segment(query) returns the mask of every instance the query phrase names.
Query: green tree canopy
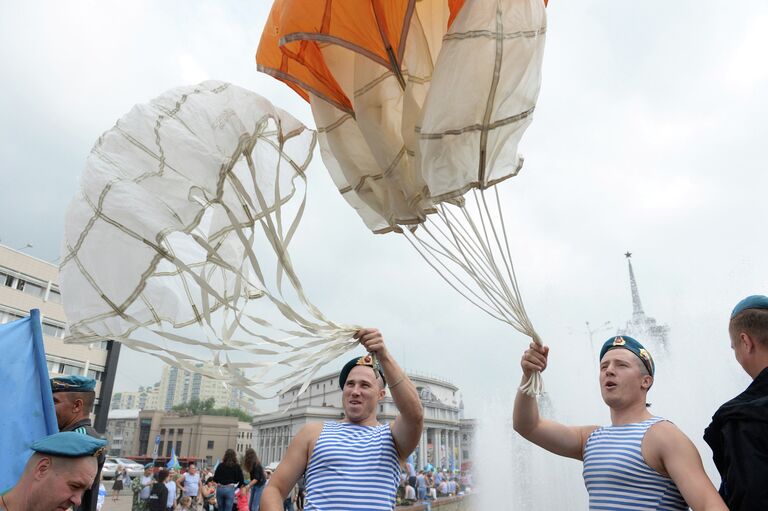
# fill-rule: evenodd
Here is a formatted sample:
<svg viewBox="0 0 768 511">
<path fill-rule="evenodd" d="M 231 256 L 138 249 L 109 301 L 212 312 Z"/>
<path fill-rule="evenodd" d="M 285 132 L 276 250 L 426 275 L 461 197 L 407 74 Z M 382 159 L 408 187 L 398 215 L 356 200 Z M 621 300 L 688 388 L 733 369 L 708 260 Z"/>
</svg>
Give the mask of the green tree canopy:
<svg viewBox="0 0 768 511">
<path fill-rule="evenodd" d="M 230 407 L 214 408 L 215 402 L 214 398 L 209 398 L 204 401 L 194 398 L 189 401 L 175 406 L 171 409 L 185 416 L 203 415 L 224 416 L 230 416 L 237 417 L 242 421 L 249 422 L 253 419 L 249 414 L 239 409 Z"/>
</svg>

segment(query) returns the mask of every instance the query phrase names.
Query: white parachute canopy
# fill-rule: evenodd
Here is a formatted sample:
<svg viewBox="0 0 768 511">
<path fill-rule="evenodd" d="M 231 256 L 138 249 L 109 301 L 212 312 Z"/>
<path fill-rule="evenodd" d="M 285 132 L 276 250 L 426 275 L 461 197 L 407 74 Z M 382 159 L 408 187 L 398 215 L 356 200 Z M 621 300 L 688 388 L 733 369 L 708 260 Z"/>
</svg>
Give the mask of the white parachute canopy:
<svg viewBox="0 0 768 511">
<path fill-rule="evenodd" d="M 89 156 L 76 194 L 67 211 L 60 273 L 64 307 L 70 325 L 66 343 L 89 343 L 110 339 L 155 356 L 167 362 L 241 388 L 255 398 L 273 397 L 277 391 L 309 380 L 323 365 L 356 345 L 351 337 L 358 328 L 329 321 L 306 297 L 291 262 L 287 248 L 301 219 L 306 198 L 305 175 L 316 141 L 315 132 L 253 92 L 227 83 L 208 81 L 198 85 L 173 89 L 146 104 L 136 106 L 98 139 Z"/>
</svg>

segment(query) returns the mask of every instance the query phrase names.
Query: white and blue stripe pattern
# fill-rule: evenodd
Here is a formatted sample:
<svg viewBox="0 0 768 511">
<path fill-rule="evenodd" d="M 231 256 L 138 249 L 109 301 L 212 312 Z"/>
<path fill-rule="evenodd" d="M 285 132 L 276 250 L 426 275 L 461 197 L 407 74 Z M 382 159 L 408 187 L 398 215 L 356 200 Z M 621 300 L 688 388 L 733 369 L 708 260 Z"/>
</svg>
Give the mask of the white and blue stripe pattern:
<svg viewBox="0 0 768 511">
<path fill-rule="evenodd" d="M 589 496 L 589 511 L 633 510 L 638 511 L 680 511 L 689 509 L 675 484 L 670 478 L 663 476 L 647 465 L 642 454 L 642 441 L 648 429 L 653 425 L 666 419 L 654 417 L 641 422 L 618 426 L 599 427 L 589 437 L 586 443 L 584 454 L 583 476 Z"/>
<path fill-rule="evenodd" d="M 367 426 L 337 422 L 326 422 L 313 450 L 306 473 L 306 511 L 337 511 L 341 510 L 390 511 L 394 509 L 396 493 L 400 478 L 400 464 L 389 425 Z"/>
</svg>

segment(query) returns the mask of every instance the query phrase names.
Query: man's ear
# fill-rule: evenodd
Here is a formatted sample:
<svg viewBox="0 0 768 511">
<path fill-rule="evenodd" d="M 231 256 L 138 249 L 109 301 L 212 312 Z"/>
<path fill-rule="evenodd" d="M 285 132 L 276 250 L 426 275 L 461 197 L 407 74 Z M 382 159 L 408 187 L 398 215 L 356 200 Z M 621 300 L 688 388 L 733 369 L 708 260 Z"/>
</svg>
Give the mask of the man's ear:
<svg viewBox="0 0 768 511">
<path fill-rule="evenodd" d="M 743 346 L 748 354 L 753 354 L 756 348 L 756 344 L 754 339 L 746 332 L 742 332 L 739 336 L 739 341 Z"/>
<path fill-rule="evenodd" d="M 644 375 L 641 383 L 641 387 L 646 390 L 650 389 L 653 383 L 653 377 L 649 375 Z"/>
<path fill-rule="evenodd" d="M 72 401 L 72 408 L 73 412 L 78 413 L 82 412 L 84 408 L 84 401 L 82 398 L 78 398 Z"/>
<path fill-rule="evenodd" d="M 45 479 L 49 473 L 52 469 L 52 461 L 50 457 L 41 457 L 35 465 L 34 468 L 34 476 L 35 480 L 40 480 Z"/>
</svg>

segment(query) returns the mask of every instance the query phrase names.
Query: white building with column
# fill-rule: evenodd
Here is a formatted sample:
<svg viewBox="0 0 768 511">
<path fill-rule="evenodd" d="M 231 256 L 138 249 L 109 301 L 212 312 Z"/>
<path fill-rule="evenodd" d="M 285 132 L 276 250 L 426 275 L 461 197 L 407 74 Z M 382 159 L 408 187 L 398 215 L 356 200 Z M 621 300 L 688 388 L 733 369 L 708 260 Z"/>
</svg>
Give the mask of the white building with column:
<svg viewBox="0 0 768 511">
<path fill-rule="evenodd" d="M 336 421 L 343 419 L 342 394 L 338 384 L 339 371 L 313 379 L 304 394 L 297 397 L 299 386 L 290 389 L 279 396 L 278 411 L 254 417 L 254 448 L 265 466 L 280 461 L 290 441 L 307 422 Z M 420 468 L 427 464 L 446 469 L 459 469 L 468 449 L 462 449 L 462 442 L 458 388 L 448 381 L 435 377 L 408 372 L 409 377 L 417 387 L 425 412 L 425 422 L 421 442 L 414 452 L 415 464 Z M 394 421 L 398 411 L 387 388 L 387 394 L 379 404 L 378 419 L 383 423 Z"/>
</svg>

